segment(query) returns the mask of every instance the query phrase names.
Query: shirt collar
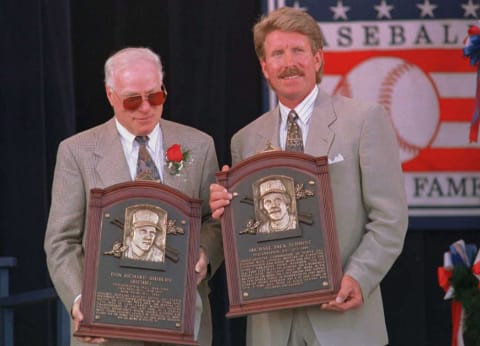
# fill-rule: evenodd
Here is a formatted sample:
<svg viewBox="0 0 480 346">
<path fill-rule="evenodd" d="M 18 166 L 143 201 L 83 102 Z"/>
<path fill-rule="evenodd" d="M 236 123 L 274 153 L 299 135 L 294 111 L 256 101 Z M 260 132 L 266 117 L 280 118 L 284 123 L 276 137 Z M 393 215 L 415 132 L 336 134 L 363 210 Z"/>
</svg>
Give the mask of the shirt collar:
<svg viewBox="0 0 480 346">
<path fill-rule="evenodd" d="M 127 148 L 130 153 L 134 148 L 136 148 L 135 136 L 130 132 L 114 117 L 115 121 L 116 127 L 120 135 L 122 141 Z M 159 135 L 160 130 L 159 129 L 159 123 L 154 128 L 151 133 L 147 134 L 149 138 L 148 145 L 147 143 L 148 148 L 154 152 L 156 152 Z"/>
<path fill-rule="evenodd" d="M 294 109 L 298 116 L 300 121 L 305 124 L 308 124 L 309 120 L 310 120 L 313 108 L 314 102 L 318 94 L 318 87 L 319 86 L 315 85 L 311 92 L 305 97 L 303 101 L 298 104 Z M 291 109 L 287 107 L 280 102 L 279 101 L 280 114 L 282 119 L 282 123 L 286 124 L 288 115 Z"/>
</svg>

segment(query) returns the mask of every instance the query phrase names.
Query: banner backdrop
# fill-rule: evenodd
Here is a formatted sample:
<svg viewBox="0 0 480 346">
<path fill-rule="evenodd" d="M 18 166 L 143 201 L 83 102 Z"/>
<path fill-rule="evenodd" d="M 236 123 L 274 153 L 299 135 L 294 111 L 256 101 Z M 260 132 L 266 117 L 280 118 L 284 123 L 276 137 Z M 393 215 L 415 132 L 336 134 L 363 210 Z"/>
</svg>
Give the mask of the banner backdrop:
<svg viewBox="0 0 480 346">
<path fill-rule="evenodd" d="M 469 143 L 470 122 L 475 108 L 476 70 L 463 55 L 464 40 L 470 25 L 475 23 L 480 13 L 478 0 L 353 0 L 316 0 L 306 1 L 271 0 L 264 3 L 264 12 L 283 6 L 297 7 L 305 10 L 318 21 L 325 39 L 325 74 L 320 87 L 332 94 L 339 94 L 382 104 L 390 114 L 398 139 L 411 216 L 480 216 L 480 143 Z M 271 91 L 268 97 L 270 109 L 277 101 Z"/>
</svg>

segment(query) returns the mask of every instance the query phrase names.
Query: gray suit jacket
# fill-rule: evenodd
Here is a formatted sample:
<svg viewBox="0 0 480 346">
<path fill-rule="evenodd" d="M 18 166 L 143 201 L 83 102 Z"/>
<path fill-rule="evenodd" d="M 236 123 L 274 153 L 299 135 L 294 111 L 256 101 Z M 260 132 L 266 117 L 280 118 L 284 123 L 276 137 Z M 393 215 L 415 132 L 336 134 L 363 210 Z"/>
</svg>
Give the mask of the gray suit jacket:
<svg viewBox="0 0 480 346">
<path fill-rule="evenodd" d="M 82 285 L 84 250 L 84 244 L 86 233 L 86 224 L 90 190 L 95 187 L 103 188 L 122 182 L 131 181 L 128 166 L 113 118 L 105 123 L 66 139 L 59 145 L 52 189 L 52 201 L 44 244 L 49 272 L 54 285 L 64 305 L 70 311 L 75 297 L 81 293 Z M 162 130 L 164 150 L 173 144 L 178 143 L 190 150 L 191 163 L 183 168 L 181 176 L 173 176 L 163 167 L 164 183 L 181 191 L 190 197 L 203 199 L 202 212 L 205 217 L 209 214 L 208 200 L 210 184 L 215 181 L 215 172 L 219 170 L 213 139 L 204 133 L 187 126 L 161 119 L 160 126 Z M 208 220 L 202 224 L 201 245 L 207 250 L 213 272 L 217 269 L 223 258 L 219 223 Z M 211 325 L 210 306 L 208 300 L 208 286 L 205 280 L 198 288 L 202 298 L 203 308 L 199 338 L 201 345 L 211 345 Z M 108 345 L 121 344 L 112 342 Z"/>
<path fill-rule="evenodd" d="M 331 97 L 320 90 L 315 103 L 305 147 L 305 153 L 315 156 L 328 156 L 330 160 L 341 154 L 343 160 L 329 165 L 329 169 L 338 237 L 344 274 L 350 275 L 358 281 L 363 292 L 364 304 L 358 309 L 342 313 L 323 311 L 318 307 L 305 308 L 320 345 L 347 345 L 366 346 L 385 345 L 388 341 L 379 284 L 402 250 L 408 222 L 408 212 L 403 179 L 395 134 L 388 115 L 380 105 L 366 104 L 340 96 Z M 267 142 L 279 147 L 279 109 L 277 107 L 249 124 L 234 135 L 231 142 L 232 165 L 265 149 Z M 249 345 L 286 345 L 292 317 L 292 309 L 249 316 L 247 338 Z"/>
</svg>

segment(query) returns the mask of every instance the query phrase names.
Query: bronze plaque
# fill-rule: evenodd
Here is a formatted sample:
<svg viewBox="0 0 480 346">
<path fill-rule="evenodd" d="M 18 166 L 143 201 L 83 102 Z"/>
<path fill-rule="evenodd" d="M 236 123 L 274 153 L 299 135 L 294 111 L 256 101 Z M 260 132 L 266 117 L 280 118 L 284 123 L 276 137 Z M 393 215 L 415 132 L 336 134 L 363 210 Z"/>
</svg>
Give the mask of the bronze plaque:
<svg viewBox="0 0 480 346">
<path fill-rule="evenodd" d="M 235 317 L 250 314 L 303 306 L 317 305 L 334 299 L 339 289 L 342 274 L 331 193 L 327 158 L 282 151 L 270 151 L 255 155 L 237 164 L 227 171 L 217 173 L 217 182 L 227 188 L 234 195 L 230 205 L 226 207 L 222 220 L 222 229 L 229 298 L 229 310 L 226 317 Z"/>
<path fill-rule="evenodd" d="M 173 188 L 155 182 L 138 181 L 119 184 L 103 189 L 92 189 L 91 193 L 85 249 L 85 263 L 81 307 L 84 317 L 76 336 L 97 336 L 112 339 L 125 339 L 188 345 L 197 345 L 194 335 L 196 288 L 194 267 L 198 258 L 199 238 L 201 223 L 201 201 L 190 198 Z"/>
</svg>

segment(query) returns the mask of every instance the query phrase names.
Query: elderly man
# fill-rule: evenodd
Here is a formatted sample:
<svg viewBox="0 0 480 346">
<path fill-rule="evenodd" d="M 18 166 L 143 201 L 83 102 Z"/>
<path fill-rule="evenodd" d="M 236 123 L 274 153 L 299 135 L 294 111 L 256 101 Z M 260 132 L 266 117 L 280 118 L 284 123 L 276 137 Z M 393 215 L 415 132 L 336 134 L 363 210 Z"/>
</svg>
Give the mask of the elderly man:
<svg viewBox="0 0 480 346">
<path fill-rule="evenodd" d="M 52 189 L 52 201 L 45 239 L 45 246 L 48 268 L 54 285 L 61 299 L 73 318 L 73 330 L 77 329 L 83 317 L 80 309 L 87 210 L 89 203 L 89 193 L 92 188 L 103 188 L 119 183 L 139 179 L 153 179 L 173 187 L 193 198 L 208 200 L 209 186 L 214 180 L 218 165 L 213 140 L 206 134 L 190 127 L 162 119 L 163 107 L 167 94 L 163 81 L 163 69 L 158 55 L 146 48 L 126 48 L 112 55 L 105 63 L 105 86 L 106 94 L 115 115 L 105 123 L 66 139 L 59 145 Z M 199 344 L 203 346 L 210 345 L 212 339 L 210 311 L 208 297 L 207 272 L 209 263 L 213 273 L 221 262 L 223 254 L 218 224 L 210 220 L 208 204 L 204 203 L 202 207 L 203 220 L 200 238 L 200 255 L 196 267 L 198 288 L 203 304 L 202 316 L 196 316 L 196 321 L 200 321 Z M 175 171 L 170 170 L 166 156 L 170 148 L 188 148 L 191 161 Z M 85 343 L 103 343 L 105 339 L 87 337 L 80 339 L 72 338 L 72 345 L 81 345 Z M 144 345 L 140 342 L 109 340 L 107 345 Z"/>
</svg>

